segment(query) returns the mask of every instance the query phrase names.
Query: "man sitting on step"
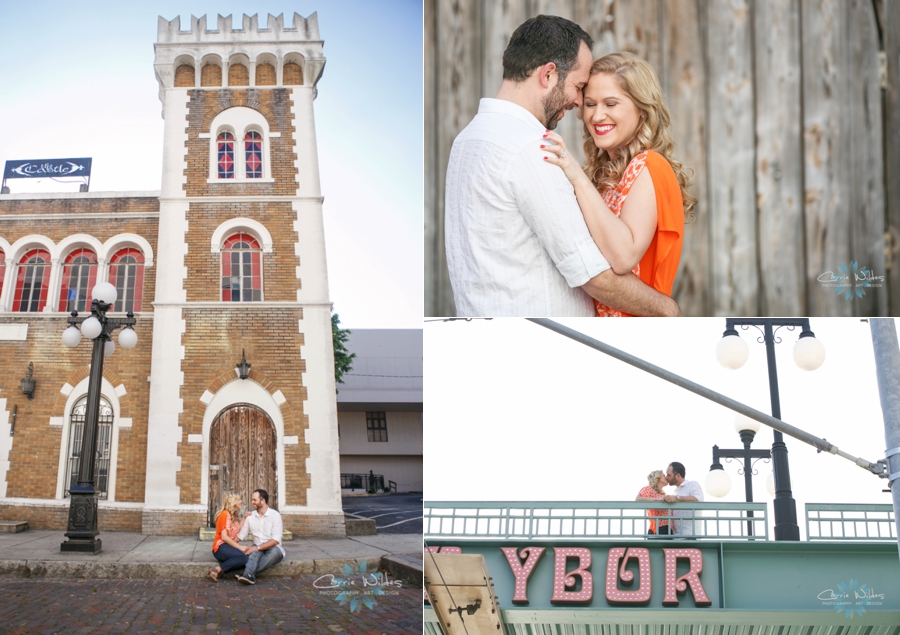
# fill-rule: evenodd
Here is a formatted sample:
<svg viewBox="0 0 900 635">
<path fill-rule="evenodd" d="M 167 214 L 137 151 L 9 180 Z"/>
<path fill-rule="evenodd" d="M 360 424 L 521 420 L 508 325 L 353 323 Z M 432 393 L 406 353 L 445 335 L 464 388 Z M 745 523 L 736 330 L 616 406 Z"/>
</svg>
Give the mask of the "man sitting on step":
<svg viewBox="0 0 900 635">
<path fill-rule="evenodd" d="M 283 532 L 283 524 L 281 514 L 268 506 L 269 495 L 265 490 L 257 489 L 252 493 L 251 502 L 254 510 L 242 527 L 238 536 L 239 541 L 244 540 L 250 532 L 253 536 L 254 546 L 249 548 L 245 553 L 249 558 L 242 575 L 236 576 L 237 580 L 243 584 L 252 585 L 256 583 L 256 575 L 276 565 L 284 558 L 285 554 L 282 546 Z"/>
</svg>

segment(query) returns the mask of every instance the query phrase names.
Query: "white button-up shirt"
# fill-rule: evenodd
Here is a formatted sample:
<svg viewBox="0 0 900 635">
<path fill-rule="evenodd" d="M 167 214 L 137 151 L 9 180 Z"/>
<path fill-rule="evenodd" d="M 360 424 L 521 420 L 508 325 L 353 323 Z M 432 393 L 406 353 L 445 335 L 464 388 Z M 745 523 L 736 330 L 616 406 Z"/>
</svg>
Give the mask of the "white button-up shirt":
<svg viewBox="0 0 900 635">
<path fill-rule="evenodd" d="M 571 185 L 560 168 L 546 162 L 539 146 L 547 143 L 544 126 L 527 110 L 507 100 L 481 99 L 478 114 L 454 141 L 447 170 L 445 208 L 445 243 L 451 283 L 458 316 L 595 316 L 593 300 L 580 287 L 610 266 L 588 232 Z"/>
<path fill-rule="evenodd" d="M 254 543 L 257 547 L 271 539 L 276 540 L 278 544 L 276 545 L 284 557 L 285 552 L 282 546 L 283 534 L 283 523 L 282 518 L 279 512 L 269 507 L 264 515 L 260 516 L 258 511 L 254 510 L 251 515 L 243 525 L 239 533 L 238 540 L 241 541 L 247 537 L 248 533 L 252 533 Z"/>
</svg>

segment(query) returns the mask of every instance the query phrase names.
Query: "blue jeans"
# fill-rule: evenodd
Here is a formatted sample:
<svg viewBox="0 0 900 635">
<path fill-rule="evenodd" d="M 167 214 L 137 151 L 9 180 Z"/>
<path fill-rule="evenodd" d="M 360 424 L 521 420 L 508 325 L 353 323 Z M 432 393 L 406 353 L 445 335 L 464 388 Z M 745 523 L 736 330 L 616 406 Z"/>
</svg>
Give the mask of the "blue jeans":
<svg viewBox="0 0 900 635">
<path fill-rule="evenodd" d="M 238 549 L 223 542 L 213 554 L 220 564 L 223 574 L 228 572 L 245 566 L 248 560 L 248 556 Z"/>
<path fill-rule="evenodd" d="M 273 547 L 265 551 L 255 551 L 248 556 L 244 571 L 244 576 L 251 579 L 255 579 L 256 574 L 272 567 L 279 563 L 283 558 L 281 551 L 278 547 Z"/>
</svg>

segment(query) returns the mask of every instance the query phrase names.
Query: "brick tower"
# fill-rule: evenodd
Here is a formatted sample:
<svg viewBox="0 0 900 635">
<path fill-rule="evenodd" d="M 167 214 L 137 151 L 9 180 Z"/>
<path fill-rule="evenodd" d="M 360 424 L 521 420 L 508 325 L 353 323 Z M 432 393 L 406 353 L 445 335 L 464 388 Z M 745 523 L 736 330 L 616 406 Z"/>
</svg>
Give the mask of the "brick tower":
<svg viewBox="0 0 900 635">
<path fill-rule="evenodd" d="M 154 313 L 143 532 L 180 534 L 207 523 L 227 491 L 240 493 L 249 509 L 249 495 L 257 486 L 269 490 L 270 504 L 283 513 L 285 528 L 300 534 L 343 535 L 331 325 L 313 103 L 325 62 L 315 13 L 306 19 L 294 13 L 292 28 L 285 27 L 283 16 L 269 16 L 267 28 L 260 28 L 256 14 L 234 29 L 231 16 L 219 16 L 215 31 L 207 28 L 206 17 L 191 18 L 190 30 L 182 31 L 180 21 L 160 18 L 155 62 L 165 125 Z"/>
</svg>

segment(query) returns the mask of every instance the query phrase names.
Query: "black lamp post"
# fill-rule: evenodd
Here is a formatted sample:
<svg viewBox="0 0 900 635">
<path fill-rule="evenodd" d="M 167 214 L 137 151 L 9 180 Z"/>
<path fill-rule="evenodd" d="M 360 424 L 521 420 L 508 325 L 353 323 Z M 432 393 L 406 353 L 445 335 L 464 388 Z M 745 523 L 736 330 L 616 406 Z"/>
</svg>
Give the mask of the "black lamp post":
<svg viewBox="0 0 900 635">
<path fill-rule="evenodd" d="M 743 449 L 720 449 L 717 445 L 713 446 L 713 462 L 705 483 L 707 492 L 714 496 L 719 497 L 726 495 L 730 489 L 731 483 L 720 461 L 723 457 L 727 460 L 734 459 L 741 461 L 742 467 L 739 473 L 743 472 L 745 487 L 745 500 L 749 503 L 753 502 L 752 482 L 753 464 L 760 459 L 768 460 L 771 455 L 770 450 L 751 450 L 751 445 L 759 428 L 759 423 L 742 415 L 738 415 L 735 425 L 743 444 Z M 748 535 L 753 535 L 753 521 L 748 521 Z M 753 512 L 749 509 L 747 517 L 753 518 Z"/>
<path fill-rule="evenodd" d="M 809 320 L 805 318 L 727 318 L 723 338 L 717 346 L 717 358 L 726 368 L 737 369 L 745 363 L 749 353 L 748 347 L 739 337 L 735 327 L 740 325 L 744 331 L 752 325 L 762 332 L 762 338 L 756 338 L 766 346 L 772 416 L 777 419 L 781 418 L 774 345 L 783 341 L 775 335 L 778 329 L 786 326 L 790 331 L 798 327 L 802 329 L 794 350 L 795 363 L 805 370 L 816 370 L 824 360 L 824 349 L 810 329 Z M 782 433 L 774 430 L 774 441 L 771 452 L 776 492 L 774 504 L 775 530 L 775 540 L 800 540 L 799 527 L 797 520 L 796 502 L 792 496 L 787 450 Z"/>
<path fill-rule="evenodd" d="M 137 336 L 132 327 L 136 322 L 133 313 L 129 311 L 126 318 L 107 318 L 106 313 L 117 300 L 116 288 L 105 281 L 95 286 L 92 292 L 91 316 L 79 318 L 75 310 L 68 320 L 69 326 L 63 334 L 62 341 L 71 348 L 79 344 L 82 334 L 93 342 L 87 401 L 77 482 L 70 489 L 70 506 L 66 536 L 68 540 L 61 544 L 61 552 L 84 552 L 96 554 L 101 550 L 97 515 L 99 494 L 95 488 L 95 462 L 104 356 L 113 352 L 116 347 L 110 336 L 116 329 L 126 327 L 119 337 L 119 343 L 124 348 L 132 348 L 137 342 Z M 76 327 L 81 324 L 81 331 Z"/>
</svg>

